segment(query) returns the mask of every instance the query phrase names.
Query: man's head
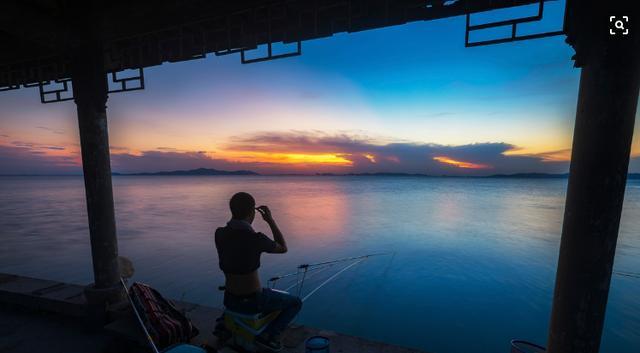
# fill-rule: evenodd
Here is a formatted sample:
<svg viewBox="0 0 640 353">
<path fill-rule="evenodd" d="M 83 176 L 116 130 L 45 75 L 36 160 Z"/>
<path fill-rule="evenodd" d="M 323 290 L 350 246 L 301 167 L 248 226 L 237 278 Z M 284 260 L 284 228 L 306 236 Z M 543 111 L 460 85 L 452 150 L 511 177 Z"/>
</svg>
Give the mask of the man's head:
<svg viewBox="0 0 640 353">
<path fill-rule="evenodd" d="M 232 219 L 244 220 L 250 223 L 252 223 L 255 217 L 255 200 L 249 193 L 243 192 L 238 192 L 231 197 L 230 204 L 230 208 L 232 215 Z"/>
</svg>

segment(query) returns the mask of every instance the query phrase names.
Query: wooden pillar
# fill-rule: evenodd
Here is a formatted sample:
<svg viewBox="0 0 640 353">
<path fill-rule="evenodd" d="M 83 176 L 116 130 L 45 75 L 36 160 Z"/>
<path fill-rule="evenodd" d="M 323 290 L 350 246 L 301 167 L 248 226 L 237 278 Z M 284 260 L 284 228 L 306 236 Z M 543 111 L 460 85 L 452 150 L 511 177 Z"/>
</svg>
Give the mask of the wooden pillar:
<svg viewBox="0 0 640 353">
<path fill-rule="evenodd" d="M 623 3 L 615 0 L 609 4 L 571 1 L 575 7 L 568 6 L 568 41 L 576 50 L 576 64 L 582 66 L 573 142 L 573 147 L 553 305 L 547 346 L 549 353 L 594 353 L 599 351 L 627 177 L 633 131 L 640 84 L 640 63 L 638 59 L 638 42 L 630 35 L 625 36 L 621 33 L 611 35 L 609 31 L 609 15 L 622 16 L 624 12 L 609 5 Z"/>
<path fill-rule="evenodd" d="M 86 196 L 94 277 L 94 283 L 86 292 L 87 298 L 93 312 L 99 314 L 106 307 L 106 303 L 118 300 L 121 295 L 118 266 L 118 252 L 112 186 L 106 107 L 108 88 L 104 63 L 103 50 L 100 40 L 96 38 L 73 50 L 72 69 L 72 78 L 74 97 L 77 108 Z"/>
</svg>

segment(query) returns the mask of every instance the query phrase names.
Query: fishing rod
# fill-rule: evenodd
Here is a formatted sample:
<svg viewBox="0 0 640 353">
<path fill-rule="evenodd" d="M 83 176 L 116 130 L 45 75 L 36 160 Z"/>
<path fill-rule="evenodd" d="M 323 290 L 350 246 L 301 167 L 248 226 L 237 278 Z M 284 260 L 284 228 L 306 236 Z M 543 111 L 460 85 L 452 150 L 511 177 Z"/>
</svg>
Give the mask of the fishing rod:
<svg viewBox="0 0 640 353">
<path fill-rule="evenodd" d="M 268 280 L 270 282 L 275 282 L 281 279 L 299 275 L 300 274 L 300 270 L 304 270 L 308 271 L 317 270 L 324 268 L 324 265 L 333 265 L 337 263 L 349 261 L 353 261 L 361 259 L 366 258 L 377 256 L 388 255 L 393 254 L 390 252 L 385 253 L 375 253 L 359 256 L 351 257 L 347 257 L 334 260 L 314 263 L 306 264 L 302 264 L 297 266 L 298 271 L 277 276 L 273 277 Z"/>
<path fill-rule="evenodd" d="M 388 252 L 384 253 L 376 253 L 359 256 L 353 257 L 348 257 L 335 260 L 328 261 L 308 264 L 302 264 L 297 267 L 301 269 L 319 266 L 329 264 L 333 264 L 335 263 L 349 261 L 363 259 L 376 256 L 388 255 L 392 254 L 391 252 Z"/>
<path fill-rule="evenodd" d="M 281 279 L 283 279 L 295 276 L 300 274 L 299 268 L 297 272 L 289 273 L 282 275 L 276 276 L 269 279 L 268 278 L 268 282 L 272 282 L 274 283 Z M 315 271 L 314 273 L 320 272 L 325 269 L 333 266 L 336 264 L 327 264 L 329 265 L 315 267 L 308 270 Z"/>
<path fill-rule="evenodd" d="M 314 272 L 309 273 L 306 277 L 309 278 L 313 277 L 321 273 L 325 270 L 334 266 L 336 264 L 329 264 L 331 265 L 321 266 L 323 267 L 314 268 Z M 288 291 L 297 286 L 301 283 L 299 279 L 297 279 L 294 283 L 283 289 L 283 291 Z M 271 288 L 275 287 L 276 282 L 274 280 L 273 285 L 274 287 Z"/>
</svg>

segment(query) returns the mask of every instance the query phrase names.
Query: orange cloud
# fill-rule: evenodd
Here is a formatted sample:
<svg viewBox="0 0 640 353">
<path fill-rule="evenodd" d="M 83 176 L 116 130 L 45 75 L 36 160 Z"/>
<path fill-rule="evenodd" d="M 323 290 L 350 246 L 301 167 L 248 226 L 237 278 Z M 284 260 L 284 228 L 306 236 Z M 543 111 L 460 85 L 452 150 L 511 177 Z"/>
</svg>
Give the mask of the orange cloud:
<svg viewBox="0 0 640 353">
<path fill-rule="evenodd" d="M 539 158 L 543 162 L 567 162 L 571 160 L 571 149 L 564 149 L 545 151 L 538 152 L 534 153 L 525 151 L 516 148 L 508 152 L 503 153 L 507 156 L 527 156 Z"/>
<path fill-rule="evenodd" d="M 441 163 L 442 163 L 465 169 L 485 169 L 490 168 L 490 166 L 485 164 L 479 164 L 468 162 L 461 161 L 457 160 L 444 156 L 437 156 L 432 159 L 435 160 Z"/>
<path fill-rule="evenodd" d="M 373 163 L 374 163 L 378 162 L 376 160 L 376 156 L 372 154 L 364 154 L 363 156 Z"/>
<path fill-rule="evenodd" d="M 399 141 L 389 141 L 385 143 L 359 135 L 345 133 L 331 134 L 319 132 L 288 131 L 251 134 L 233 138 L 228 142 L 211 148 L 191 149 L 182 146 L 162 145 L 150 150 L 141 150 L 116 144 L 112 148 L 112 170 L 125 173 L 210 168 L 225 170 L 250 170 L 265 174 L 296 173 L 416 173 L 436 175 L 485 175 L 489 173 L 508 174 L 520 172 L 538 172 L 561 173 L 566 172 L 569 163 L 561 160 L 568 151 L 550 151 L 544 154 L 511 154 L 518 147 L 507 143 L 479 143 L 463 145 L 444 145 Z M 70 144 L 47 144 L 19 141 L 0 142 L 0 165 L 10 173 L 50 173 L 80 170 L 79 146 Z"/>
</svg>

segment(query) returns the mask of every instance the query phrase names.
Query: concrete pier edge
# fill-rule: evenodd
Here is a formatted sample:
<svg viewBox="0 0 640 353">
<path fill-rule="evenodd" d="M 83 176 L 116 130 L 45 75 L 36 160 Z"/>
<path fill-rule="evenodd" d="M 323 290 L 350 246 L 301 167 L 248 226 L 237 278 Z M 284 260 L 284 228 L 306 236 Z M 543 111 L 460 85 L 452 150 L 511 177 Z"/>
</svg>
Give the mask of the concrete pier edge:
<svg viewBox="0 0 640 353">
<path fill-rule="evenodd" d="M 14 309 L 29 311 L 40 311 L 80 321 L 87 320 L 88 308 L 85 293 L 87 286 L 65 283 L 4 273 L 0 273 L 0 308 L 7 307 Z M 330 338 L 332 352 L 374 353 L 426 353 L 417 349 L 407 348 L 343 334 L 331 331 L 303 326 L 296 326 L 288 331 L 284 340 L 284 353 L 304 353 L 304 339 L 314 335 L 322 335 Z M 185 313 L 200 330 L 200 334 L 192 340 L 192 344 L 211 347 L 215 346 L 216 342 L 212 333 L 216 318 L 222 313 L 220 309 L 187 302 L 173 300 L 177 307 Z M 128 304 L 124 303 L 109 308 L 110 322 L 104 326 L 104 331 L 109 334 L 120 339 L 125 339 L 137 345 L 145 345 L 144 337 L 133 316 L 127 309 Z M 78 337 L 86 334 L 82 332 L 78 332 Z M 14 352 L 10 348 L 7 353 Z"/>
</svg>

